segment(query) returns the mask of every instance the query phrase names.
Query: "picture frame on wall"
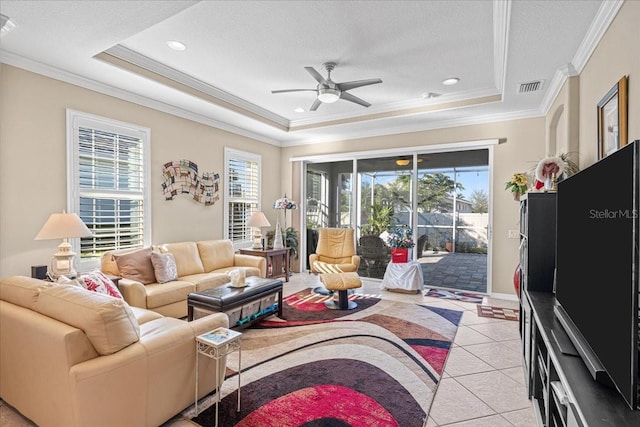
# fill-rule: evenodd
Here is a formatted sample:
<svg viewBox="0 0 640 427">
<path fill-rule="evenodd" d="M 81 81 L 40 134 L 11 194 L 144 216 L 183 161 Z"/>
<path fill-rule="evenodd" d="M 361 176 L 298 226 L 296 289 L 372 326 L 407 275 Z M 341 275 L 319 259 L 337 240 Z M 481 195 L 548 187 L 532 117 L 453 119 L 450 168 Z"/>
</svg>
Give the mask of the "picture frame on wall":
<svg viewBox="0 0 640 427">
<path fill-rule="evenodd" d="M 607 93 L 597 104 L 598 142 L 598 160 L 602 159 L 612 153 L 616 151 L 627 143 L 627 76 L 623 76 Z"/>
</svg>

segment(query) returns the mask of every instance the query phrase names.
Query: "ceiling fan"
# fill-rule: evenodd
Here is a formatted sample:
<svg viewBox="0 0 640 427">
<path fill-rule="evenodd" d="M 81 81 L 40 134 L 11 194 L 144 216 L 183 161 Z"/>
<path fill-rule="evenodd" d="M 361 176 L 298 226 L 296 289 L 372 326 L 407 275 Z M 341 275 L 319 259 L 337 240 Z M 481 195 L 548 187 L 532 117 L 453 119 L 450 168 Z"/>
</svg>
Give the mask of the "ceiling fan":
<svg viewBox="0 0 640 427">
<path fill-rule="evenodd" d="M 312 67 L 304 67 L 318 83 L 316 89 L 295 89 L 275 90 L 271 93 L 299 92 L 302 91 L 313 91 L 317 93 L 317 96 L 309 110 L 315 112 L 321 103 L 332 103 L 341 99 L 361 105 L 368 108 L 371 104 L 347 92 L 348 90 L 364 86 L 375 84 L 382 83 L 382 80 L 378 78 L 336 83 L 331 80 L 331 72 L 338 65 L 334 62 L 327 62 L 322 65 L 326 70 L 328 75 L 326 79 L 317 71 Z"/>
</svg>

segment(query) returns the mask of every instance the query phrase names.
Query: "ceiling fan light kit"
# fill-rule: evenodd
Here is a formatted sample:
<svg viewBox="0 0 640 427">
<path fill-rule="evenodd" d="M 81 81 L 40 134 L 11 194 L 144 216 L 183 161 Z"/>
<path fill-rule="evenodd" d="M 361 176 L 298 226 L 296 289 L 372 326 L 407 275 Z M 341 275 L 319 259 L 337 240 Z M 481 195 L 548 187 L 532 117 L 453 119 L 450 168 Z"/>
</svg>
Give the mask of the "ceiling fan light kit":
<svg viewBox="0 0 640 427">
<path fill-rule="evenodd" d="M 327 77 L 326 79 L 316 70 L 312 67 L 304 67 L 307 71 L 318 83 L 315 89 L 295 89 L 275 90 L 271 93 L 299 92 L 302 91 L 312 91 L 316 92 L 316 98 L 308 111 L 316 111 L 320 104 L 325 103 L 333 103 L 341 99 L 352 102 L 368 108 L 371 104 L 347 92 L 349 90 L 364 86 L 381 83 L 383 82 L 380 78 L 345 82 L 341 83 L 336 83 L 331 80 L 331 71 L 338 65 L 334 62 L 326 62 L 323 65 L 327 72 Z"/>
<path fill-rule="evenodd" d="M 326 103 L 333 103 L 337 101 L 340 97 L 340 91 L 335 89 L 327 88 L 319 88 L 317 97 L 321 102 Z"/>
</svg>

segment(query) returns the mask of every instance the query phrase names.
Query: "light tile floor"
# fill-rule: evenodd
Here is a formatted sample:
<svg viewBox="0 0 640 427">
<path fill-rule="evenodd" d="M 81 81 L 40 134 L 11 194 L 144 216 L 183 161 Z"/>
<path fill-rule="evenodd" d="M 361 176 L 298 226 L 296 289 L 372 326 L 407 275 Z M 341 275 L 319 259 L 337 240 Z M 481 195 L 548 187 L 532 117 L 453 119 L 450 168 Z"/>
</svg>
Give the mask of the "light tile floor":
<svg viewBox="0 0 640 427">
<path fill-rule="evenodd" d="M 536 427 L 532 404 L 526 397 L 518 328 L 518 322 L 487 318 L 477 316 L 476 304 L 422 296 L 421 294 L 411 294 L 381 290 L 379 281 L 363 279 L 363 287 L 356 292 L 393 300 L 417 303 L 464 311 L 462 319 L 440 383 L 432 405 L 426 427 L 511 427 Z M 34 425 L 0 399 L 0 425 L 4 427 L 17 427 Z M 308 287 L 320 286 L 319 277 L 305 273 L 299 273 L 293 275 L 285 287 L 285 293 L 290 294 Z M 488 305 L 513 308 L 517 308 L 517 302 L 485 297 L 483 302 Z M 178 417 L 166 423 L 163 427 L 191 427 L 195 425 L 189 421 Z"/>
</svg>

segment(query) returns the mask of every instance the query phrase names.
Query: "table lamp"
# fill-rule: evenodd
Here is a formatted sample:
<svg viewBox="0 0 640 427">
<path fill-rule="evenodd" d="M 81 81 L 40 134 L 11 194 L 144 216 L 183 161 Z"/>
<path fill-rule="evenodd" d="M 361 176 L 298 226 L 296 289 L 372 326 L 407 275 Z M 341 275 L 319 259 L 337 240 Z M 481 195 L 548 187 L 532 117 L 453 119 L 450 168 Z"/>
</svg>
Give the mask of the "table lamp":
<svg viewBox="0 0 640 427">
<path fill-rule="evenodd" d="M 86 237 L 92 236 L 92 232 L 82 221 L 76 213 L 63 213 L 55 213 L 51 215 L 35 238 L 35 240 L 42 240 L 63 239 L 62 243 L 58 246 L 58 250 L 52 258 L 49 272 L 56 278 L 63 275 L 73 278 L 77 275 L 74 266 L 74 261 L 75 253 L 71 251 L 71 245 L 67 238 Z"/>
<path fill-rule="evenodd" d="M 250 227 L 257 228 L 257 232 L 254 233 L 253 242 L 252 248 L 257 249 L 264 249 L 262 245 L 262 240 L 261 227 L 269 227 L 270 223 L 262 212 L 254 212 L 250 217 L 246 224 Z"/>
</svg>

